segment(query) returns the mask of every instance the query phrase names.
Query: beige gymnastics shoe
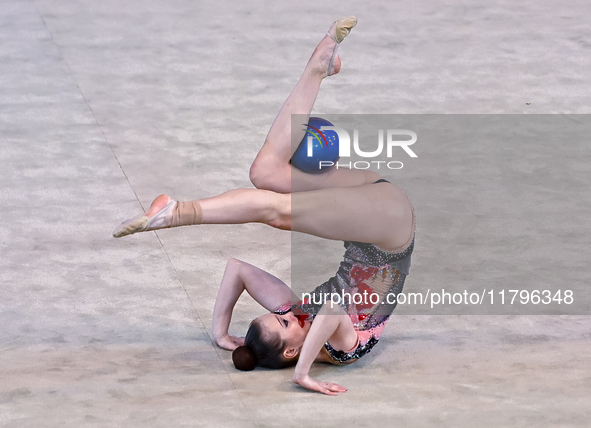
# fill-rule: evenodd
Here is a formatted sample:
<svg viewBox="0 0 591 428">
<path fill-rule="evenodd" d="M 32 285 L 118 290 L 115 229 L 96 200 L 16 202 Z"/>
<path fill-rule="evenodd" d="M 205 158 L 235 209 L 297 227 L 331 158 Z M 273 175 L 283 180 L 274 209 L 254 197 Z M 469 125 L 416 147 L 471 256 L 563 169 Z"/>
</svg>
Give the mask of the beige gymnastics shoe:
<svg viewBox="0 0 591 428">
<path fill-rule="evenodd" d="M 326 34 L 329 37 L 336 42 L 336 44 L 333 50 L 329 63 L 327 73 L 328 76 L 335 74 L 340 70 L 340 61 L 336 65 L 337 54 L 339 45 L 350 32 L 353 27 L 357 24 L 357 18 L 354 16 L 349 16 L 338 20 L 333 23 Z"/>
<path fill-rule="evenodd" d="M 336 43 L 340 44 L 344 39 L 357 24 L 357 18 L 354 16 L 350 16 L 348 17 L 342 18 L 334 22 L 333 23 L 327 33 L 328 36 L 333 39 Z"/>
<path fill-rule="evenodd" d="M 124 221 L 113 230 L 113 237 L 118 238 L 141 232 L 166 228 L 171 227 L 174 209 L 177 203 L 175 200 L 168 198 L 167 204 L 160 210 L 152 216 L 150 218 L 145 214 L 130 218 Z M 160 198 L 166 195 L 162 195 L 153 202 L 153 205 Z"/>
</svg>

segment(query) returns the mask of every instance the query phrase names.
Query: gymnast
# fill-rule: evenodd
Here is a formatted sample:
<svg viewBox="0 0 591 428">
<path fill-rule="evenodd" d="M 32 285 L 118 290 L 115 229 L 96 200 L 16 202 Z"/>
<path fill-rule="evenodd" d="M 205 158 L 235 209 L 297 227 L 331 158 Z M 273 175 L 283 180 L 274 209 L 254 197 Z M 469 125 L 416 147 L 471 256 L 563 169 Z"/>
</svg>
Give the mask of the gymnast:
<svg viewBox="0 0 591 428">
<path fill-rule="evenodd" d="M 308 375 L 313 361 L 344 365 L 355 362 L 375 346 L 396 304 L 391 297 L 400 293 L 409 270 L 414 243 L 415 220 L 412 205 L 404 192 L 371 170 L 332 169 L 322 174 L 307 174 L 291 165 L 290 160 L 295 149 L 292 145 L 291 114 L 297 114 L 309 116 L 324 78 L 338 73 L 341 67 L 338 47 L 358 21 L 352 16 L 334 22 L 326 35 L 316 47 L 295 87 L 280 110 L 261 149 L 250 168 L 250 178 L 256 189 L 235 189 L 207 199 L 185 202 L 176 201 L 166 195 L 157 196 L 145 214 L 126 220 L 114 230 L 113 236 L 120 237 L 139 232 L 196 224 L 237 224 L 253 222 L 263 223 L 278 229 L 297 231 L 327 239 L 345 241 L 345 255 L 335 276 L 319 286 L 303 300 L 295 296 L 284 282 L 272 275 L 247 263 L 232 258 L 228 261 L 213 310 L 212 327 L 215 343 L 222 348 L 233 351 L 232 358 L 237 369 L 252 370 L 255 366 L 282 368 L 295 365 L 293 381 L 305 388 L 329 395 L 345 392 L 346 388 L 334 383 L 317 381 Z M 252 321 L 245 338 L 232 336 L 228 332 L 234 306 L 244 289 L 269 312 Z M 329 295 L 339 295 L 342 299 L 322 301 L 317 298 Z M 304 129 L 296 141 L 304 137 Z"/>
</svg>

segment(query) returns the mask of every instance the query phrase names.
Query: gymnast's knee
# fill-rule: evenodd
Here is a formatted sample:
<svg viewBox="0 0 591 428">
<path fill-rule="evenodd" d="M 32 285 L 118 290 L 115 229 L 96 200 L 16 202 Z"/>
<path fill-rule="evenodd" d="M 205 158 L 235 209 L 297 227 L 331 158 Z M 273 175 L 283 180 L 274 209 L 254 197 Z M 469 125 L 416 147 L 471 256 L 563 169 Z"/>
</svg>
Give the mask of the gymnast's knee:
<svg viewBox="0 0 591 428">
<path fill-rule="evenodd" d="M 269 182 L 265 176 L 267 175 L 263 168 L 261 167 L 260 163 L 257 158 L 253 163 L 250 168 L 249 174 L 249 178 L 251 182 L 255 187 L 259 189 L 268 190 L 265 185 Z"/>
<path fill-rule="evenodd" d="M 275 228 L 285 230 L 291 230 L 291 194 L 277 194 L 274 202 L 270 217 L 267 222 L 267 224 Z"/>
<path fill-rule="evenodd" d="M 259 189 L 268 190 L 280 193 L 289 193 L 291 186 L 291 179 L 288 173 L 287 175 L 282 171 L 277 171 L 270 168 L 263 162 L 256 159 L 251 166 L 249 173 L 249 177 L 252 184 Z"/>
</svg>

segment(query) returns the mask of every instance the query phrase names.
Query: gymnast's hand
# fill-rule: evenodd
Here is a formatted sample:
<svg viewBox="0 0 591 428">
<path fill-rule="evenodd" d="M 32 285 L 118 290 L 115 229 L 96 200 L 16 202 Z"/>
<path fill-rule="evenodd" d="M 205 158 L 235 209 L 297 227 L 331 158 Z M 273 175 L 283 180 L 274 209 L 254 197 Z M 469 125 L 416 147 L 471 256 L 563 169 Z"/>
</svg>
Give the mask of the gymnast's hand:
<svg viewBox="0 0 591 428">
<path fill-rule="evenodd" d="M 244 337 L 238 337 L 226 334 L 217 339 L 216 337 L 216 342 L 218 346 L 222 348 L 227 350 L 232 351 L 238 347 L 244 345 Z"/>
<path fill-rule="evenodd" d="M 308 375 L 299 376 L 294 373 L 293 381 L 303 387 L 310 390 L 320 392 L 325 394 L 334 396 L 341 392 L 345 392 L 348 390 L 346 388 L 337 384 L 328 382 L 320 382 L 313 379 Z"/>
</svg>

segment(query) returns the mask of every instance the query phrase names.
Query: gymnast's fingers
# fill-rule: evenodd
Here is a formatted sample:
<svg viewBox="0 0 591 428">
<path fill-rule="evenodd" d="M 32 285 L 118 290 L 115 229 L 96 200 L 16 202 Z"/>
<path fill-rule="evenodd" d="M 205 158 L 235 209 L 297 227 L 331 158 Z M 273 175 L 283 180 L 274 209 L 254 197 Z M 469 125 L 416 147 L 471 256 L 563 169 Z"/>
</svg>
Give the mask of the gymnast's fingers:
<svg viewBox="0 0 591 428">
<path fill-rule="evenodd" d="M 331 391 L 334 392 L 347 392 L 347 388 L 344 387 L 335 383 L 328 383 L 327 381 L 326 386 L 326 388 Z"/>
</svg>

